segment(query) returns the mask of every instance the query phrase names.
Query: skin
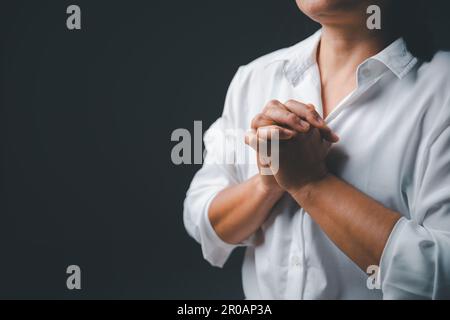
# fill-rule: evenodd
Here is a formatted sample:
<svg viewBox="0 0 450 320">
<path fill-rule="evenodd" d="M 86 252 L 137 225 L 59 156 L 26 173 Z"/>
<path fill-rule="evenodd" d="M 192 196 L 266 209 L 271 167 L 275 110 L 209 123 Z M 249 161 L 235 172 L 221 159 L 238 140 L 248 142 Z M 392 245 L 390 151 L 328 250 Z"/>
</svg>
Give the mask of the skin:
<svg viewBox="0 0 450 320">
<path fill-rule="evenodd" d="M 251 125 L 253 131 L 246 136 L 246 143 L 252 147 L 257 146 L 257 141 L 269 141 L 275 131 L 280 135 L 279 168 L 273 176 L 256 175 L 244 183 L 222 190 L 211 203 L 208 214 L 212 225 L 217 233 L 225 242 L 237 244 L 251 236 L 266 220 L 275 204 L 285 193 L 289 193 L 301 207 L 303 207 L 334 243 L 364 271 L 371 265 L 378 265 L 389 235 L 401 215 L 387 208 L 337 177 L 328 172 L 325 161 L 330 145 L 337 142 L 338 138 L 314 110 L 313 106 L 290 100 L 284 103 L 277 101 L 270 101 L 258 116 L 254 118 Z M 379 52 L 389 44 L 393 36 L 384 28 L 380 31 L 372 31 L 365 28 L 366 8 L 372 4 L 377 4 L 385 11 L 389 11 L 389 1 L 337 0 L 297 0 L 297 4 L 302 12 L 322 25 L 322 36 L 317 55 L 322 85 L 322 97 L 325 119 L 334 109 L 337 104 L 356 87 L 356 69 L 364 60 Z M 262 164 L 257 162 L 261 170 Z"/>
<path fill-rule="evenodd" d="M 275 176 L 258 174 L 245 182 L 222 190 L 213 200 L 210 206 L 208 214 L 212 225 L 219 237 L 226 242 L 236 244 L 241 242 L 251 236 L 266 220 L 276 202 L 281 198 L 285 191 L 278 183 Z M 253 144 L 253 138 L 259 135 L 265 137 L 267 131 L 278 130 L 280 140 L 291 140 L 296 134 L 309 132 L 312 125 L 316 125 L 318 134 L 326 141 L 335 142 L 339 139 L 329 128 L 312 107 L 299 108 L 296 102 L 289 102 L 284 105 L 277 101 L 270 101 L 261 113 L 253 119 L 252 126 L 255 134 L 246 136 L 246 144 Z M 260 169 L 261 165 L 258 157 L 258 165 Z M 295 113 L 290 110 L 295 110 Z"/>
</svg>

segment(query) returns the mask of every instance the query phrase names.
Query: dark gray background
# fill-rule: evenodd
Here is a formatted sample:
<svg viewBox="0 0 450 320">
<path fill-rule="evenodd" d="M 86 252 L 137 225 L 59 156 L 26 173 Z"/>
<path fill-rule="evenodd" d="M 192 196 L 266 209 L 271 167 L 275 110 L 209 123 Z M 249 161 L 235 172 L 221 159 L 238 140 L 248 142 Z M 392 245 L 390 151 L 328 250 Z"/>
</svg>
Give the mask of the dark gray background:
<svg viewBox="0 0 450 320">
<path fill-rule="evenodd" d="M 0 298 L 243 298 L 240 270 L 242 251 L 235 253 L 223 270 L 210 267 L 202 258 L 200 248 L 185 232 L 182 221 L 182 202 L 189 183 L 198 166 L 175 166 L 170 162 L 171 132 L 177 128 L 193 129 L 193 120 L 202 120 L 205 129 L 220 115 L 228 84 L 238 67 L 266 53 L 298 42 L 317 29 L 317 25 L 309 21 L 298 11 L 294 0 L 238 0 L 216 1 L 83 0 L 71 1 L 54 0 L 0 1 L 1 40 L 1 89 L 2 183 L 0 215 Z M 432 14 L 435 42 L 448 47 L 448 2 L 442 1 Z M 82 291 L 67 291 L 65 269 L 70 263 L 82 267 Z M 82 10 L 82 31 L 66 30 L 66 9 L 69 4 L 78 4 Z"/>
</svg>

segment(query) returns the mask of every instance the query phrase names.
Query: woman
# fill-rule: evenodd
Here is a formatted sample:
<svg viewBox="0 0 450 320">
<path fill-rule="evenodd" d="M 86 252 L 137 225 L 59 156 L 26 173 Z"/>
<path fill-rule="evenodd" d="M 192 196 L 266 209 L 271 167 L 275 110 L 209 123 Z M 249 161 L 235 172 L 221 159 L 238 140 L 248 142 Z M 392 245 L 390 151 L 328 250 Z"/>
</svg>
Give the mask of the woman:
<svg viewBox="0 0 450 320">
<path fill-rule="evenodd" d="M 240 68 L 230 86 L 222 117 L 216 121 L 205 136 L 206 163 L 193 179 L 185 201 L 184 219 L 187 230 L 202 246 L 204 257 L 214 266 L 222 266 L 235 246 L 247 246 L 242 272 L 245 295 L 249 299 L 345 299 L 450 298 L 450 90 L 450 75 L 443 70 L 450 70 L 450 54 L 437 53 L 429 63 L 416 57 L 409 51 L 394 22 L 396 1 L 328 0 L 296 0 L 300 10 L 323 27 L 316 34 L 292 47 L 274 52 Z M 252 128 L 245 141 L 253 147 L 255 141 L 270 139 L 275 132 L 280 136 L 278 168 L 269 163 L 265 167 L 273 170 L 273 175 L 261 175 L 262 164 L 221 164 L 217 161 L 219 140 L 212 132 Z M 367 8 L 374 4 L 381 8 L 383 28 L 372 30 L 366 28 Z M 236 158 L 241 157 L 237 148 L 225 152 Z M 373 272 L 379 277 L 374 284 L 368 276 Z"/>
</svg>

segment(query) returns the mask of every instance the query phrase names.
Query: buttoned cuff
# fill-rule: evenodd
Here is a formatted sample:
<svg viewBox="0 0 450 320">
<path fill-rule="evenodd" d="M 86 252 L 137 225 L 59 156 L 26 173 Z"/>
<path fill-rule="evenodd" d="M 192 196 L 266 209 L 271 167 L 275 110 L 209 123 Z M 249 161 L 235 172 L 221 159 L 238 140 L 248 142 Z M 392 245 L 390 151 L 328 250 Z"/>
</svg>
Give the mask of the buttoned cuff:
<svg viewBox="0 0 450 320">
<path fill-rule="evenodd" d="M 379 275 L 380 282 L 383 288 L 384 281 L 386 277 L 385 277 L 390 271 L 391 266 L 395 256 L 396 248 L 398 242 L 397 240 L 400 235 L 403 228 L 407 223 L 408 221 L 404 216 L 397 221 L 392 230 L 389 236 L 381 256 L 379 272 L 378 277 Z"/>
</svg>

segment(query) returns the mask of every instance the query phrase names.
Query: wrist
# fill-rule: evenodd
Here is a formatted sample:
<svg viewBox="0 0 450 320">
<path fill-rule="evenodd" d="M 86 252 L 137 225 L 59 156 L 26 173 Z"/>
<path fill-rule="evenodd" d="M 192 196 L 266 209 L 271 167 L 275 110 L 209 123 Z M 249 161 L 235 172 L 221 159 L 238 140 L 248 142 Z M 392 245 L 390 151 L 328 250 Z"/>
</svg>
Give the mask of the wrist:
<svg viewBox="0 0 450 320">
<path fill-rule="evenodd" d="M 314 180 L 313 180 L 300 186 L 287 190 L 290 195 L 300 203 L 307 203 L 312 202 L 314 198 L 315 192 L 320 186 L 323 183 L 327 180 L 331 178 L 332 175 L 328 173 L 323 173 L 325 174 L 318 179 Z"/>
<path fill-rule="evenodd" d="M 255 177 L 256 185 L 256 190 L 266 197 L 273 197 L 280 198 L 285 192 L 285 190 L 281 188 L 278 184 L 274 183 L 269 184 L 265 182 L 263 177 L 259 174 Z"/>
</svg>

